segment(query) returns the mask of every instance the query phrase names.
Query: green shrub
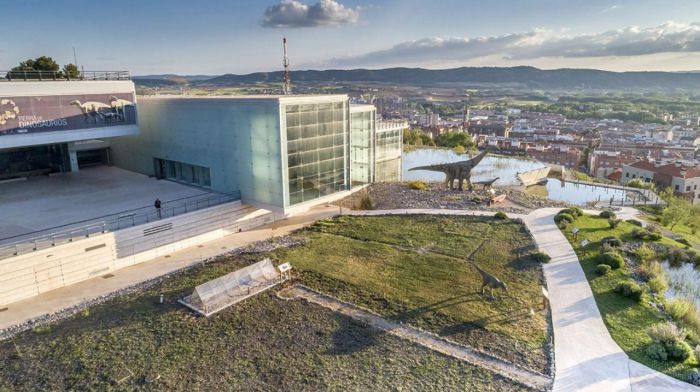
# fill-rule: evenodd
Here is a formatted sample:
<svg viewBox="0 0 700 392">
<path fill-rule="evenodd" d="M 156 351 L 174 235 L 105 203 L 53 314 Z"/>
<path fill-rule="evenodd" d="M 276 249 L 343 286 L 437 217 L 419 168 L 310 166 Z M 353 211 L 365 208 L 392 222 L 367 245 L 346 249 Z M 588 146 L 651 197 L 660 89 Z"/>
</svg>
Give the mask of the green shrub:
<svg viewBox="0 0 700 392">
<path fill-rule="evenodd" d="M 606 275 L 610 272 L 611 268 L 609 265 L 605 264 L 598 264 L 596 267 L 596 273 L 601 276 L 605 276 Z"/>
<path fill-rule="evenodd" d="M 674 323 L 670 322 L 666 322 L 662 323 L 659 323 L 652 326 L 646 331 L 648 335 L 654 342 L 666 345 L 672 343 L 679 341 L 683 341 L 686 336 L 686 332 L 682 329 L 677 327 Z"/>
<path fill-rule="evenodd" d="M 606 219 L 613 218 L 617 218 L 616 214 L 612 211 L 608 210 L 604 210 L 599 213 L 599 216 L 602 218 L 608 218 Z"/>
<path fill-rule="evenodd" d="M 646 241 L 657 241 L 661 239 L 661 234 L 657 232 L 653 232 L 646 229 L 640 228 L 634 228 L 631 233 L 634 238 Z"/>
<path fill-rule="evenodd" d="M 667 311 L 672 318 L 677 321 L 682 319 L 688 312 L 693 305 L 689 302 L 681 299 L 674 299 L 676 300 L 669 301 L 666 307 Z"/>
<path fill-rule="evenodd" d="M 646 230 L 651 233 L 660 233 L 660 229 L 658 225 L 651 223 L 647 225 Z"/>
<path fill-rule="evenodd" d="M 642 227 L 643 227 L 643 223 L 641 221 L 634 219 L 629 219 L 625 221 L 635 226 Z"/>
<path fill-rule="evenodd" d="M 548 254 L 541 252 L 537 252 L 533 254 L 532 255 L 533 259 L 536 261 L 543 263 L 548 263 L 551 259 L 551 258 Z"/>
<path fill-rule="evenodd" d="M 693 352 L 695 356 L 696 360 L 700 361 L 700 345 L 696 345 L 693 351 Z"/>
<path fill-rule="evenodd" d="M 650 232 L 650 233 L 647 238 L 648 241 L 657 241 L 661 240 L 662 236 L 662 235 L 658 233 Z"/>
<path fill-rule="evenodd" d="M 566 213 L 562 213 L 557 215 L 554 217 L 554 222 L 558 224 L 564 221 L 568 223 L 573 223 L 575 219 L 572 215 Z"/>
<path fill-rule="evenodd" d="M 622 282 L 617 285 L 614 289 L 614 291 L 624 296 L 624 297 L 628 297 L 638 302 L 642 299 L 643 290 L 635 282 L 631 281 Z"/>
<path fill-rule="evenodd" d="M 605 264 L 609 265 L 613 269 L 618 269 L 624 266 L 624 260 L 622 256 L 618 253 L 614 252 L 605 252 L 599 256 L 599 264 Z"/>
<path fill-rule="evenodd" d="M 649 281 L 653 279 L 663 278 L 664 272 L 662 267 L 660 263 L 655 261 L 643 264 L 636 270 L 641 279 L 645 281 Z"/>
<path fill-rule="evenodd" d="M 652 359 L 660 361 L 667 361 L 668 357 L 667 353 L 664 346 L 659 343 L 653 343 L 648 346 L 647 345 L 646 354 Z"/>
<path fill-rule="evenodd" d="M 679 238 L 675 240 L 677 241 L 676 242 L 680 243 L 689 247 L 692 246 L 690 242 L 687 239 L 683 238 Z"/>
<path fill-rule="evenodd" d="M 500 211 L 498 211 L 494 216 L 495 218 L 500 220 L 504 220 L 508 219 L 508 217 L 504 212 Z"/>
<path fill-rule="evenodd" d="M 611 229 L 615 229 L 622 221 L 622 219 L 614 218 L 608 218 L 608 222 L 609 226 Z"/>
<path fill-rule="evenodd" d="M 622 245 L 622 241 L 618 238 L 615 236 L 609 236 L 602 239 L 601 240 L 601 244 L 608 244 L 613 247 L 619 247 Z"/>
<path fill-rule="evenodd" d="M 670 264 L 675 267 L 680 266 L 681 263 L 690 262 L 691 260 L 691 255 L 686 250 L 676 247 L 671 247 L 667 249 L 666 255 Z"/>
<path fill-rule="evenodd" d="M 682 362 L 689 358 L 692 353 L 691 347 L 684 341 L 678 341 L 666 344 L 665 349 L 668 355 L 669 359 L 673 359 L 679 362 Z"/>
<path fill-rule="evenodd" d="M 568 208 L 560 210 L 557 214 L 557 215 L 566 214 L 570 215 L 575 219 L 583 215 L 583 211 L 580 208 L 574 207 L 570 208 Z"/>
<path fill-rule="evenodd" d="M 417 180 L 412 180 L 414 181 L 408 181 L 407 184 L 410 189 L 417 190 L 427 190 L 428 186 L 425 182 Z"/>
<path fill-rule="evenodd" d="M 558 228 L 562 230 L 566 229 L 568 225 L 568 222 L 563 220 L 557 223 L 556 223 Z"/>
<path fill-rule="evenodd" d="M 655 251 L 645 244 L 640 245 L 635 251 L 635 256 L 644 264 L 648 263 L 656 259 L 657 256 Z"/>
<path fill-rule="evenodd" d="M 374 208 L 374 204 L 373 200 L 369 194 L 368 192 L 364 192 L 361 196 L 359 203 L 359 209 L 362 210 L 371 210 Z"/>
<path fill-rule="evenodd" d="M 668 287 L 668 286 L 665 279 L 657 277 L 658 278 L 653 278 L 648 281 L 648 283 L 649 287 L 652 292 L 657 294 L 662 295 L 664 294 Z"/>
</svg>

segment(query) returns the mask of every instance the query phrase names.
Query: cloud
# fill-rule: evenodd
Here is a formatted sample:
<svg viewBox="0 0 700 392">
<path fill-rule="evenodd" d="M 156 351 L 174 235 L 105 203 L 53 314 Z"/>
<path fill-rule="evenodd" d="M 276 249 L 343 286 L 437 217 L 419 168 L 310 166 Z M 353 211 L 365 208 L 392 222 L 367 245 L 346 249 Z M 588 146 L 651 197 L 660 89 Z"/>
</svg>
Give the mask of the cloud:
<svg viewBox="0 0 700 392">
<path fill-rule="evenodd" d="M 296 0 L 281 0 L 280 3 L 270 6 L 265 10 L 263 18 L 260 23 L 263 27 L 282 28 L 292 28 L 326 26 L 338 26 L 348 24 L 355 23 L 359 20 L 360 8 L 352 9 L 345 6 L 334 0 L 321 0 L 317 3 L 312 5 L 308 5 Z"/>
<path fill-rule="evenodd" d="M 613 5 L 603 9 L 601 12 L 601 13 L 605 13 L 613 11 L 619 9 L 620 7 L 620 6 L 616 4 L 614 5 Z"/>
<path fill-rule="evenodd" d="M 529 32 L 471 38 L 451 37 L 428 38 L 400 43 L 388 49 L 370 52 L 363 55 L 335 58 L 315 65 L 323 67 L 341 67 L 407 65 L 418 65 L 439 62 L 445 63 L 466 62 L 485 57 L 507 60 L 525 60 L 547 58 L 574 58 L 620 56 L 636 56 L 662 53 L 685 52 L 700 52 L 700 23 L 687 24 L 668 22 L 659 26 L 648 28 L 641 28 L 633 26 L 622 29 L 593 34 L 585 34 L 575 35 L 560 31 L 537 29 Z"/>
</svg>

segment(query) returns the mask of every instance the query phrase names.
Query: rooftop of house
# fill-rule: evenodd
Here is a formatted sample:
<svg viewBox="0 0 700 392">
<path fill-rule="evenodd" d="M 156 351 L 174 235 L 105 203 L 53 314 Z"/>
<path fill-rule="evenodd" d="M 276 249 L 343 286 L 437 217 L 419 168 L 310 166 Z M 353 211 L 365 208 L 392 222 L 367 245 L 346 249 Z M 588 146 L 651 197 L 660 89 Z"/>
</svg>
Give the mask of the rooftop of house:
<svg viewBox="0 0 700 392">
<path fill-rule="evenodd" d="M 645 160 L 641 160 L 628 165 L 628 166 L 653 172 L 673 176 L 671 177 L 692 178 L 700 177 L 700 167 L 696 166 L 688 166 L 678 163 L 657 164 L 653 162 Z"/>
</svg>

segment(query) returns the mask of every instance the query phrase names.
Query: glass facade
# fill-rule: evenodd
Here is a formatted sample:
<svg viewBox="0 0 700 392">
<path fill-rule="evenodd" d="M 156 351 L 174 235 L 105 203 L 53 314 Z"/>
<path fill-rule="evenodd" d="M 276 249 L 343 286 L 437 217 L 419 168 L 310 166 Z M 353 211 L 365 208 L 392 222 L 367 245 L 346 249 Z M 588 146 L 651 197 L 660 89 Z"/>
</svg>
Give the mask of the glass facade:
<svg viewBox="0 0 700 392">
<path fill-rule="evenodd" d="M 296 104 L 289 104 L 284 107 L 286 123 L 289 202 L 290 206 L 334 193 L 349 188 L 349 175 L 348 108 L 347 100 L 333 102 Z"/>
<path fill-rule="evenodd" d="M 356 112 L 351 111 L 350 132 L 351 177 L 353 185 L 357 185 L 366 184 L 372 182 L 373 176 L 373 171 L 374 153 L 373 142 L 375 119 L 375 110 L 364 110 Z"/>
<path fill-rule="evenodd" d="M 379 182 L 393 182 L 401 180 L 401 163 L 403 136 L 403 129 L 408 125 L 404 123 L 391 122 L 381 123 L 377 123 L 375 151 L 376 156 L 375 161 L 375 176 L 374 181 Z"/>
</svg>

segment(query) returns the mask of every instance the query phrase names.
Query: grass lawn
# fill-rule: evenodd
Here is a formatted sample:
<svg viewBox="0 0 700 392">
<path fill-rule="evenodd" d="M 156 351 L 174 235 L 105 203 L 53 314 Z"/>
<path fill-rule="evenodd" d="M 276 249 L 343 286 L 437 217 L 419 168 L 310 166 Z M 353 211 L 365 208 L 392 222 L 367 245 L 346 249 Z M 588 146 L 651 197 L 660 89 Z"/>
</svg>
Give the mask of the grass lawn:
<svg viewBox="0 0 700 392">
<path fill-rule="evenodd" d="M 490 372 L 385 334 L 320 307 L 301 301 L 282 301 L 269 291 L 249 299 L 208 318 L 197 318 L 174 301 L 180 296 L 191 291 L 193 286 L 242 267 L 266 255 L 253 254 L 214 261 L 172 277 L 143 292 L 119 297 L 66 320 L 17 335 L 14 339 L 0 342 L 0 391 L 73 390 L 152 390 L 175 391 L 213 390 L 270 391 L 366 390 L 381 391 L 410 390 L 463 390 L 467 384 L 469 389 L 482 391 L 517 391 L 525 389 Z M 155 384 L 145 384 L 145 377 L 157 373 L 161 377 Z M 167 299 L 164 305 L 156 304 L 159 293 L 164 293 Z M 130 373 L 134 374 L 121 383 L 114 382 Z"/>
<path fill-rule="evenodd" d="M 700 231 L 693 234 L 692 229 L 683 223 L 678 223 L 672 230 L 668 227 L 664 226 L 660 226 L 686 239 L 695 245 L 700 245 Z M 660 218 L 661 212 L 658 207 L 650 206 L 643 206 L 639 209 L 648 214 L 646 218 L 649 221 L 656 223 L 660 225 Z"/>
<path fill-rule="evenodd" d="M 547 320 L 541 309 L 541 286 L 544 282 L 540 264 L 528 256 L 535 248 L 532 240 L 521 224 L 511 220 L 501 221 L 488 217 L 396 216 L 372 217 L 346 217 L 321 222 L 297 234 L 309 240 L 306 246 L 279 250 L 276 257 L 292 263 L 304 283 L 313 288 L 367 308 L 392 319 L 411 324 L 449 338 L 487 351 L 537 371 L 547 373 Z M 484 246 L 473 256 L 476 264 L 508 283 L 509 295 L 493 301 L 480 294 L 481 278 L 476 269 L 464 260 L 486 239 Z"/>
<path fill-rule="evenodd" d="M 563 231 L 575 249 L 594 295 L 604 321 L 612 337 L 623 350 L 633 359 L 650 367 L 687 382 L 687 374 L 696 367 L 696 361 L 692 358 L 683 363 L 657 361 L 648 357 L 645 352 L 646 348 L 651 342 L 646 332 L 650 326 L 667 320 L 663 313 L 646 302 L 640 303 L 614 292 L 613 288 L 620 282 L 629 280 L 630 270 L 626 267 L 611 271 L 607 276 L 598 276 L 595 271 L 598 262 L 596 258 L 599 254 L 600 240 L 605 237 L 613 235 L 625 242 L 637 241 L 629 234 L 636 226 L 622 221 L 616 229 L 610 229 L 607 220 L 598 216 L 584 215 L 576 220 L 571 226 L 579 228 L 578 241 L 586 239 L 591 242 L 586 248 L 586 253 L 573 239 L 573 235 L 569 229 Z M 683 246 L 665 237 L 658 242 L 669 245 Z"/>
</svg>

